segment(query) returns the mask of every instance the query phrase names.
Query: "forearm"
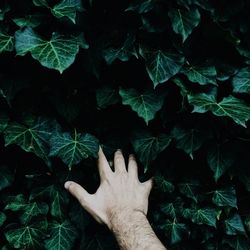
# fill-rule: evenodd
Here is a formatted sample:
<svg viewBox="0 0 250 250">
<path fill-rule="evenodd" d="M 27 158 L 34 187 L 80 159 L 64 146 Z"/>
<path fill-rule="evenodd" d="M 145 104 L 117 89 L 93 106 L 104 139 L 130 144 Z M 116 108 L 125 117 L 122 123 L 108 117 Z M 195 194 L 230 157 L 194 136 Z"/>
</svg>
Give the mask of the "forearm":
<svg viewBox="0 0 250 250">
<path fill-rule="evenodd" d="M 155 234 L 150 225 L 146 217 L 142 212 L 138 211 L 134 212 L 124 211 L 118 214 L 112 214 L 110 229 L 114 234 L 120 247 L 120 249 L 125 250 L 139 250 L 137 249 L 144 250 L 167 250 L 162 244 Z"/>
</svg>

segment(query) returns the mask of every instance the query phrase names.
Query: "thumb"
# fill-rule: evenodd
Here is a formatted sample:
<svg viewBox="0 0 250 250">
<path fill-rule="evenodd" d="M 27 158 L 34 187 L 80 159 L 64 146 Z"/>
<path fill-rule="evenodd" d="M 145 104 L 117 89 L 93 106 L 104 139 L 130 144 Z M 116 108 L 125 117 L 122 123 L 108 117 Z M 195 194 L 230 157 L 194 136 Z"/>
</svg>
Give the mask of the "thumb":
<svg viewBox="0 0 250 250">
<path fill-rule="evenodd" d="M 66 181 L 64 185 L 65 189 L 69 191 L 79 202 L 83 207 L 85 207 L 89 204 L 90 198 L 91 200 L 92 195 L 87 192 L 84 188 L 75 182 L 71 181 Z"/>
</svg>

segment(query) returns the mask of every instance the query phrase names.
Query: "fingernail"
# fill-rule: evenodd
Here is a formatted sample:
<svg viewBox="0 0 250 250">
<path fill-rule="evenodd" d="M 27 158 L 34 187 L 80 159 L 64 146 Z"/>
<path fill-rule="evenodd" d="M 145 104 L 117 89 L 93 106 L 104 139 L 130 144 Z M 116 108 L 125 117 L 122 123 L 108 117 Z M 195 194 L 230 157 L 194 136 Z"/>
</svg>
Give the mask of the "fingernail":
<svg viewBox="0 0 250 250">
<path fill-rule="evenodd" d="M 116 150 L 122 153 L 122 149 L 118 149 Z"/>
<path fill-rule="evenodd" d="M 68 189 L 71 183 L 72 182 L 69 181 L 65 182 L 64 187 L 66 188 L 64 189 Z"/>
</svg>

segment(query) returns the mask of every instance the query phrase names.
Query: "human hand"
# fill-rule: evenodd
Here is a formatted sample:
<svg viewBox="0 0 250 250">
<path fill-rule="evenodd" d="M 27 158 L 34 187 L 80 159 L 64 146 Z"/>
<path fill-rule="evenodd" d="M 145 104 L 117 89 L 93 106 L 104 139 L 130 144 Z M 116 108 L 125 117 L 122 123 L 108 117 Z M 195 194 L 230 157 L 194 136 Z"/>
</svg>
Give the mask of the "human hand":
<svg viewBox="0 0 250 250">
<path fill-rule="evenodd" d="M 100 185 L 95 194 L 90 194 L 80 185 L 72 181 L 68 181 L 65 183 L 65 187 L 80 203 L 99 223 L 105 223 L 111 230 L 112 226 L 112 220 L 117 215 L 126 213 L 127 214 L 140 213 L 146 216 L 148 208 L 148 197 L 152 188 L 152 179 L 142 183 L 138 180 L 138 169 L 136 161 L 133 155 L 129 155 L 128 168 L 127 172 L 125 162 L 121 149 L 116 151 L 114 157 L 114 172 L 112 171 L 106 158 L 100 146 L 98 154 L 98 168 L 100 176 Z"/>
</svg>

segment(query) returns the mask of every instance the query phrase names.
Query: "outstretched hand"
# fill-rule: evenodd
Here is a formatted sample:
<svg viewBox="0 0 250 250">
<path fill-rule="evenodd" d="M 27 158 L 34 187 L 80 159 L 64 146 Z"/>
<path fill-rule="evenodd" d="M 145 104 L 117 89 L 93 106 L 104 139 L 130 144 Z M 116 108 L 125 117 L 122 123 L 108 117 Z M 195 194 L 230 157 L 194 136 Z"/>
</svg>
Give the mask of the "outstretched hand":
<svg viewBox="0 0 250 250">
<path fill-rule="evenodd" d="M 112 224 L 112 218 L 117 214 L 125 212 L 129 214 L 130 213 L 139 212 L 145 215 L 147 214 L 148 206 L 148 199 L 152 186 L 152 179 L 142 183 L 138 180 L 138 169 L 135 157 L 132 155 L 129 156 L 128 165 L 128 171 L 126 168 L 125 161 L 121 150 L 116 150 L 114 157 L 114 173 L 112 170 L 100 146 L 98 154 L 98 163 L 97 163 L 100 176 L 100 185 L 95 194 L 90 194 L 80 185 L 72 181 L 68 181 L 65 183 L 65 187 L 80 203 L 99 223 L 105 223 L 111 230 Z"/>
</svg>

